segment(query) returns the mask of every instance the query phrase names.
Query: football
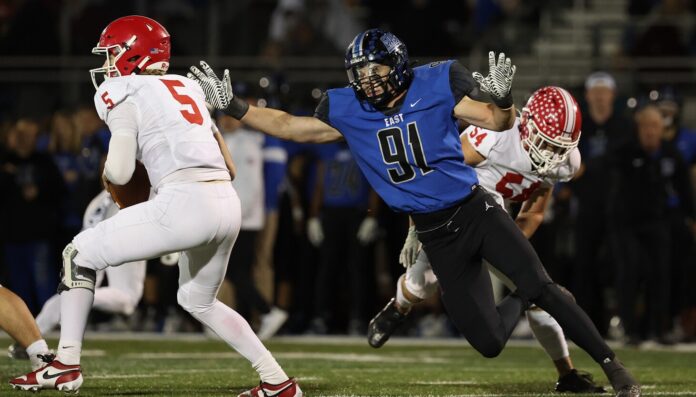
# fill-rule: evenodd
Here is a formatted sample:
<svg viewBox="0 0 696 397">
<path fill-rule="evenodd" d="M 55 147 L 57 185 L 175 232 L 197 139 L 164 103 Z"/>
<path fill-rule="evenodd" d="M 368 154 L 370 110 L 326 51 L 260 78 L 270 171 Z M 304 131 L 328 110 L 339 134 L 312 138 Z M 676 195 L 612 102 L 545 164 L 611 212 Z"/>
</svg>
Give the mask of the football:
<svg viewBox="0 0 696 397">
<path fill-rule="evenodd" d="M 106 188 L 109 193 L 116 204 L 122 209 L 148 200 L 150 195 L 150 190 L 151 186 L 148 174 L 144 166 L 141 162 L 136 160 L 136 164 L 135 169 L 131 178 L 125 185 L 116 185 L 107 181 L 106 182 Z"/>
</svg>

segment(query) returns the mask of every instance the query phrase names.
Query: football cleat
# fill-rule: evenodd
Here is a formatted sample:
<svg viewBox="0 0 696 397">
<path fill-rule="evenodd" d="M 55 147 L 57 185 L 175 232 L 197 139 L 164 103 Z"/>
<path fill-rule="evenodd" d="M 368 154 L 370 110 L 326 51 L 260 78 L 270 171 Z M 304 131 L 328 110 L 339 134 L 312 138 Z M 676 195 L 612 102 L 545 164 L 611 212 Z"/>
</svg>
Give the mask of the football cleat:
<svg viewBox="0 0 696 397">
<path fill-rule="evenodd" d="M 268 383 L 262 382 L 257 386 L 238 395 L 238 397 L 302 397 L 303 393 L 299 386 L 294 378 L 291 378 L 286 381 L 277 385 L 273 385 Z"/>
<path fill-rule="evenodd" d="M 8 348 L 8 357 L 19 360 L 27 360 L 30 358 L 29 357 L 26 351 L 22 346 L 17 343 L 12 343 Z"/>
<path fill-rule="evenodd" d="M 572 368 L 571 372 L 559 378 L 556 384 L 555 390 L 558 392 L 583 393 L 605 393 L 605 389 L 601 386 L 595 384 L 591 374 L 584 372 L 580 372 Z"/>
<path fill-rule="evenodd" d="M 397 328 L 404 322 L 408 315 L 402 313 L 397 309 L 395 298 L 392 298 L 388 303 L 369 323 L 367 333 L 368 343 L 374 348 L 378 348 L 384 345 Z"/>
<path fill-rule="evenodd" d="M 602 368 L 607 376 L 613 388 L 616 392 L 617 397 L 641 397 L 641 388 L 639 383 L 617 358 L 613 359 L 607 359 L 601 363 Z"/>
<path fill-rule="evenodd" d="M 13 389 L 17 390 L 34 391 L 38 391 L 42 389 L 56 389 L 61 391 L 77 393 L 83 381 L 80 365 L 66 365 L 56 360 L 52 360 L 52 355 L 47 355 L 45 359 L 48 364 L 37 370 L 13 379 L 9 382 Z"/>
<path fill-rule="evenodd" d="M 640 385 L 628 385 L 619 389 L 616 395 L 616 397 L 641 397 L 642 394 Z"/>
</svg>

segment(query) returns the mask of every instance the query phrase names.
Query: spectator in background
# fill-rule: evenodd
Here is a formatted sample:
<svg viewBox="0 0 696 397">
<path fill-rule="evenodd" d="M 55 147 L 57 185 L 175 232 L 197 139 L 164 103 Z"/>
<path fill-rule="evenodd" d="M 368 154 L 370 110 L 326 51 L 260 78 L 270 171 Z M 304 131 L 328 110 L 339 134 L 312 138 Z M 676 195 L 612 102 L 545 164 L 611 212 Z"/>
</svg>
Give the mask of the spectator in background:
<svg viewBox="0 0 696 397">
<path fill-rule="evenodd" d="M 362 335 L 366 331 L 368 286 L 374 277 L 374 261 L 369 258 L 369 246 L 376 238 L 378 227 L 376 218 L 379 200 L 360 171 L 346 143 L 342 142 L 317 146 L 318 156 L 316 179 L 307 226 L 307 232 L 311 243 L 320 249 L 315 294 L 315 310 L 310 332 L 325 335 L 328 331 L 328 322 L 333 319 L 331 314 L 335 312 L 332 304 L 337 288 L 343 285 L 348 287 L 349 317 L 348 333 L 352 335 Z"/>
<path fill-rule="evenodd" d="M 370 16 L 368 20 L 370 26 L 385 28 L 394 33 L 405 42 L 409 43 L 409 53 L 418 56 L 441 56 L 456 57 L 468 53 L 474 43 L 475 36 L 469 27 L 471 10 L 467 1 L 448 1 L 444 7 L 441 1 L 435 0 L 378 0 L 369 2 Z M 418 25 L 413 25 L 416 20 Z M 427 28 L 427 34 L 423 33 Z M 349 42 L 352 38 L 343 42 Z"/>
<path fill-rule="evenodd" d="M 268 41 L 263 52 L 268 57 L 272 59 L 278 59 L 289 56 L 311 56 L 334 55 L 337 49 L 327 36 L 323 32 L 321 26 L 315 25 L 314 21 L 324 21 L 320 19 L 312 18 L 311 8 L 306 7 L 304 0 L 280 0 L 272 15 L 269 27 Z"/>
<path fill-rule="evenodd" d="M 247 128 L 239 121 L 221 113 L 217 117 L 217 122 L 236 165 L 237 174 L 232 183 L 240 198 L 242 214 L 242 223 L 227 270 L 227 278 L 233 283 L 236 294 L 236 310 L 249 320 L 253 309 L 261 315 L 261 324 L 257 333 L 260 339 L 265 340 L 274 335 L 286 321 L 288 316 L 287 311 L 270 305 L 258 289 L 253 274 L 253 269 L 256 262 L 257 238 L 264 225 L 264 163 L 263 149 L 265 140 L 264 134 Z M 238 88 L 238 95 L 247 96 L 247 100 L 256 105 L 256 100 L 252 96 L 244 95 L 243 90 Z"/>
<path fill-rule="evenodd" d="M 9 152 L 0 166 L 0 189 L 3 193 L 0 197 L 0 214 L 5 263 L 8 268 L 9 287 L 15 291 L 27 304 L 34 313 L 54 294 L 57 283 L 58 267 L 54 260 L 51 244 L 55 240 L 59 225 L 60 198 L 64 193 L 63 179 L 49 154 L 36 152 L 36 140 L 39 133 L 39 124 L 35 120 L 24 118 L 18 120 L 9 134 L 8 139 Z"/>
<path fill-rule="evenodd" d="M 688 179 L 688 170 L 675 147 L 663 141 L 664 127 L 662 115 L 656 106 L 648 105 L 638 111 L 635 117 L 637 125 L 638 139 L 621 147 L 613 157 L 610 172 L 609 218 L 615 259 L 618 268 L 617 281 L 620 314 L 629 343 L 635 344 L 647 337 L 661 343 L 668 343 L 667 332 L 671 329 L 670 302 L 670 198 L 673 193 L 678 196 L 681 208 L 693 231 L 695 214 L 692 194 Z M 639 302 L 643 302 L 644 310 L 639 310 Z"/>
<path fill-rule="evenodd" d="M 298 51 L 302 47 L 306 47 L 302 52 L 312 50 L 308 47 L 316 46 L 318 52 L 331 51 L 325 54 L 327 55 L 340 49 L 364 28 L 354 14 L 357 2 L 344 0 L 280 0 L 272 13 L 271 18 L 268 37 L 271 45 L 279 45 L 292 52 Z M 310 36 L 315 36 L 313 40 L 304 40 Z M 301 43 L 293 43 L 299 38 Z"/>
<path fill-rule="evenodd" d="M 98 116 L 92 103 L 79 105 L 72 116 L 74 126 L 81 139 L 82 144 L 80 161 L 86 185 L 90 186 L 89 190 L 84 193 L 89 201 L 102 190 L 101 181 L 101 176 L 108 149 L 111 134 L 106 126 Z"/>
<path fill-rule="evenodd" d="M 85 164 L 85 159 L 82 155 L 82 138 L 73 123 L 71 115 L 63 110 L 54 113 L 51 120 L 49 137 L 47 149 L 61 173 L 68 193 L 61 198 L 60 232 L 55 247 L 65 247 L 82 228 L 82 216 L 91 198 L 89 194 L 96 188 L 95 183 L 89 163 Z"/>
<path fill-rule="evenodd" d="M 689 216 L 683 210 L 683 206 L 677 193 L 673 191 L 670 195 L 668 216 L 670 221 L 672 269 L 671 284 L 671 315 L 681 317 L 681 327 L 686 339 L 696 338 L 696 293 L 693 289 L 690 281 L 696 279 L 696 270 L 693 265 L 696 260 L 696 256 L 693 231 L 684 220 Z M 696 192 L 696 132 L 683 125 L 681 119 L 681 98 L 672 87 L 664 87 L 658 91 L 654 91 L 658 96 L 655 103 L 662 114 L 664 123 L 664 139 L 678 149 L 689 171 L 691 190 Z"/>
<path fill-rule="evenodd" d="M 686 57 L 690 53 L 687 44 L 687 27 L 690 23 L 688 19 L 688 0 L 661 0 L 658 5 L 654 6 L 645 19 L 644 23 L 629 25 L 625 34 L 625 53 L 631 57 L 644 58 L 657 58 Z M 653 63 L 638 67 L 639 80 L 649 82 L 664 81 L 677 73 L 690 73 L 689 67 L 684 64 L 679 64 L 672 61 L 668 61 L 662 64 Z"/>
<path fill-rule="evenodd" d="M 265 142 L 263 150 L 264 204 L 265 215 L 264 226 L 257 240 L 256 256 L 257 260 L 256 273 L 257 284 L 262 294 L 276 305 L 287 312 L 291 305 L 291 284 L 289 275 L 282 271 L 276 273 L 274 257 L 275 245 L 279 229 L 279 211 L 281 195 L 281 187 L 284 182 L 288 156 L 287 152 L 282 141 L 270 136 L 264 136 Z"/>
<path fill-rule="evenodd" d="M 571 185 L 578 204 L 575 231 L 575 245 L 576 259 L 573 266 L 571 283 L 569 285 L 579 304 L 588 314 L 602 334 L 606 335 L 609 320 L 604 288 L 609 286 L 608 273 L 606 238 L 606 205 L 608 186 L 606 172 L 608 161 L 619 146 L 633 135 L 633 126 L 631 121 L 615 108 L 616 84 L 612 76 L 605 72 L 596 72 L 587 77 L 585 84 L 587 109 L 582 111 L 582 134 L 579 146 L 583 161 L 580 171 Z"/>
</svg>

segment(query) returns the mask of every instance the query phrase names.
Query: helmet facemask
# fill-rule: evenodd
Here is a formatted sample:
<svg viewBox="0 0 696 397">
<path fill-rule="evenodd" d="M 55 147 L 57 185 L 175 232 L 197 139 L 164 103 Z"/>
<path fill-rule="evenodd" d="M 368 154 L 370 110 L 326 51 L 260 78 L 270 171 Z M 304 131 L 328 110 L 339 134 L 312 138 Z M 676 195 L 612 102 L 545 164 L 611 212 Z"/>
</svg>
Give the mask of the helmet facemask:
<svg viewBox="0 0 696 397">
<path fill-rule="evenodd" d="M 350 84 L 353 88 L 360 99 L 365 100 L 376 107 L 381 107 L 385 105 L 398 94 L 395 82 L 395 71 L 393 67 L 375 62 L 368 62 L 355 65 L 349 68 L 347 72 Z"/>
<path fill-rule="evenodd" d="M 132 36 L 125 44 L 124 42 L 125 48 L 119 44 L 115 44 L 107 46 L 100 46 L 98 45 L 92 49 L 92 54 L 105 56 L 106 60 L 102 67 L 91 69 L 90 72 L 91 78 L 95 89 L 98 89 L 97 76 L 99 75 L 103 75 L 104 80 L 113 77 L 117 77 L 121 76 L 121 73 L 116 65 L 119 60 L 136 40 L 136 36 Z"/>
<path fill-rule="evenodd" d="M 529 109 L 523 108 L 520 130 L 522 134 L 522 145 L 532 164 L 535 172 L 541 175 L 546 175 L 565 163 L 570 153 L 577 145 L 579 141 L 579 134 L 577 140 L 573 141 L 562 134 L 558 139 L 553 139 L 541 131 Z"/>
</svg>

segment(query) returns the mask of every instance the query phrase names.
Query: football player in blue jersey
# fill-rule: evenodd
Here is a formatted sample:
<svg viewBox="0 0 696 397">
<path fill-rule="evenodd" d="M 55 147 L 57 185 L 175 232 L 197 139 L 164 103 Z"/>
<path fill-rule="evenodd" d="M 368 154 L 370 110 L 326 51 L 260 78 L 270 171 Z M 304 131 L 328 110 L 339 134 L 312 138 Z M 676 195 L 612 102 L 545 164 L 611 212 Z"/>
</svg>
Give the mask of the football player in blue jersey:
<svg viewBox="0 0 696 397">
<path fill-rule="evenodd" d="M 350 83 L 348 87 L 328 90 L 323 96 L 313 117 L 297 117 L 280 110 L 252 106 L 233 95 L 228 69 L 221 81 L 205 62 L 201 62 L 202 71 L 192 66 L 189 77 L 198 81 L 205 92 L 208 102 L 255 129 L 280 138 L 301 142 L 323 143 L 345 139 L 363 173 L 374 189 L 393 210 L 409 213 L 442 288 L 442 299 L 453 322 L 474 348 L 487 357 L 497 356 L 503 349 L 522 312 L 533 302 L 553 316 L 576 344 L 588 352 L 602 367 L 618 396 L 641 396 L 640 386 L 603 340 L 591 321 L 569 294 L 550 279 L 532 247 L 508 215 L 485 190 L 479 188 L 476 173 L 464 161 L 457 125 L 458 119 L 483 128 L 500 131 L 512 128 L 516 115 L 510 90 L 515 71 L 509 59 L 500 53 L 497 63 L 493 53 L 489 54 L 489 74 L 471 73 L 458 62 L 449 60 L 411 68 L 406 47 L 394 34 L 377 29 L 370 29 L 356 36 L 346 51 L 345 66 Z M 518 289 L 495 306 L 488 269 L 482 263 L 482 257 L 511 280 Z M 478 88 L 490 94 L 494 104 L 472 100 Z"/>
</svg>

